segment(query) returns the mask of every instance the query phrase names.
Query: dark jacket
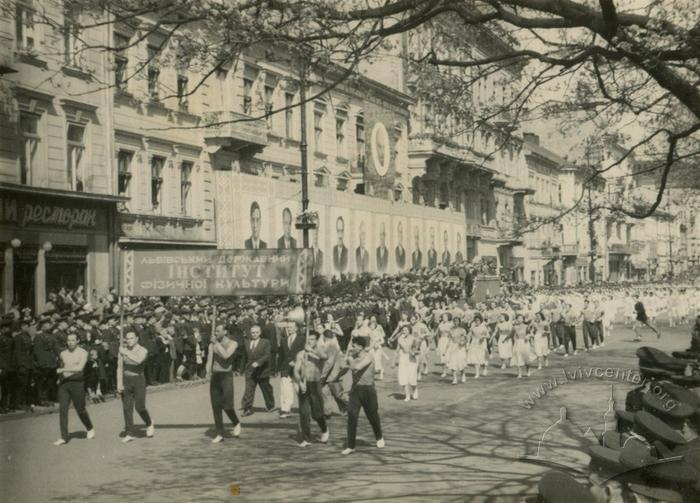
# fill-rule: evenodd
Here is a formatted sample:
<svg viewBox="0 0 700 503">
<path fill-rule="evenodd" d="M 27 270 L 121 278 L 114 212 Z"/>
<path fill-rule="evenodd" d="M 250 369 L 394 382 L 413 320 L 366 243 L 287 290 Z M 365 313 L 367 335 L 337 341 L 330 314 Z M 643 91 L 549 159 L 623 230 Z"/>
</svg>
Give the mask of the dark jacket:
<svg viewBox="0 0 700 503">
<path fill-rule="evenodd" d="M 56 338 L 51 334 L 41 332 L 34 338 L 33 353 L 36 365 L 38 368 L 47 369 L 57 368 L 57 361 L 59 350 Z"/>
<path fill-rule="evenodd" d="M 297 334 L 291 348 L 289 345 L 287 336 L 283 338 L 280 345 L 280 373 L 281 377 L 293 377 L 293 367 L 289 364 L 295 361 L 298 352 L 304 349 L 305 345 L 305 336 L 297 332 Z"/>
<path fill-rule="evenodd" d="M 21 332 L 14 338 L 14 345 L 13 349 L 14 359 L 17 371 L 22 371 L 27 372 L 33 370 L 34 366 L 33 349 L 33 345 L 31 337 L 27 332 Z"/>
<path fill-rule="evenodd" d="M 0 370 L 7 372 L 13 372 L 15 369 L 15 364 L 13 356 L 14 340 L 10 333 L 7 333 L 0 335 Z"/>
<path fill-rule="evenodd" d="M 261 337 L 257 341 L 255 349 L 252 349 L 253 340 L 252 339 L 245 341 L 245 352 L 246 358 L 245 373 L 246 377 L 251 377 L 259 379 L 270 377 L 270 344 L 268 340 Z M 253 363 L 257 363 L 257 367 L 253 367 Z"/>
</svg>

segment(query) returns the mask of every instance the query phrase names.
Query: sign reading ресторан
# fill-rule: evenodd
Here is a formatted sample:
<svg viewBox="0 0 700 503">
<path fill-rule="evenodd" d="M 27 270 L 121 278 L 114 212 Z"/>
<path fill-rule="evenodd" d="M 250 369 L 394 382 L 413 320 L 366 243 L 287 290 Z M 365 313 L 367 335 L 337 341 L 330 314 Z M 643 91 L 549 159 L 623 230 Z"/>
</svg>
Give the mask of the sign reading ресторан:
<svg viewBox="0 0 700 503">
<path fill-rule="evenodd" d="M 127 296 L 224 296 L 301 294 L 310 292 L 313 267 L 313 254 L 311 249 L 273 249 L 237 250 L 150 250 L 146 251 L 126 250 L 121 252 L 121 269 L 120 294 Z"/>
<path fill-rule="evenodd" d="M 94 229 L 98 227 L 98 212 L 96 208 L 56 201 L 50 199 L 8 197 L 3 194 L 0 198 L 0 221 L 19 225 L 20 227 L 41 226 L 50 226 L 67 230 L 80 229 Z"/>
</svg>

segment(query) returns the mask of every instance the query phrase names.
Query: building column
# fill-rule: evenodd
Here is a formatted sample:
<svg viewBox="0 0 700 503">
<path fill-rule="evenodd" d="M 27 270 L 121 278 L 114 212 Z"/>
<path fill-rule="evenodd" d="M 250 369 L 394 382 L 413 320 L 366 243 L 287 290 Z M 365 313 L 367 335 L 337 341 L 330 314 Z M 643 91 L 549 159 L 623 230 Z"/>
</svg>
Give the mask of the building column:
<svg viewBox="0 0 700 503">
<path fill-rule="evenodd" d="M 14 248 L 9 244 L 4 251 L 4 271 L 2 281 L 3 315 L 9 311 L 14 299 Z"/>
<path fill-rule="evenodd" d="M 40 245 L 37 256 L 37 263 L 35 271 L 35 313 L 38 314 L 43 313 L 46 301 L 46 260 L 45 256 L 46 252 L 43 246 Z"/>
</svg>

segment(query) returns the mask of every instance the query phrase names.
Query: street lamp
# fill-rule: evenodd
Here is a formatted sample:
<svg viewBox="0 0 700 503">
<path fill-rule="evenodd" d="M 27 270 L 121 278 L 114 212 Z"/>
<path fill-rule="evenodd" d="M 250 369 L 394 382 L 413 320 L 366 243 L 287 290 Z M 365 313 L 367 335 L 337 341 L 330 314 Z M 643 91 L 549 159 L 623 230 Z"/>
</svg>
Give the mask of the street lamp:
<svg viewBox="0 0 700 503">
<path fill-rule="evenodd" d="M 21 247 L 22 243 L 20 239 L 16 238 L 13 238 L 10 242 L 11 247 L 16 249 L 20 247 Z"/>
</svg>

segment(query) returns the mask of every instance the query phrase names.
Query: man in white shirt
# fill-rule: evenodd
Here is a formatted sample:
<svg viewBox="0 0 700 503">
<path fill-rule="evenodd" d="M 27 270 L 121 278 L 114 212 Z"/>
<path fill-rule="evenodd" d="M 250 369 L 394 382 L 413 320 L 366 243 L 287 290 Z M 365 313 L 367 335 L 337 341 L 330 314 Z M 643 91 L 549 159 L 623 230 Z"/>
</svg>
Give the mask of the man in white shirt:
<svg viewBox="0 0 700 503">
<path fill-rule="evenodd" d="M 76 333 L 69 333 L 66 341 L 68 348 L 60 353 L 61 367 L 55 370 L 60 377 L 60 383 L 58 392 L 61 438 L 53 444 L 57 446 L 66 444 L 69 440 L 68 423 L 68 409 L 72 401 L 79 417 L 87 431 L 87 439 L 95 438 L 95 432 L 85 405 L 85 391 L 83 370 L 87 362 L 88 352 L 78 346 L 78 338 Z"/>
</svg>

